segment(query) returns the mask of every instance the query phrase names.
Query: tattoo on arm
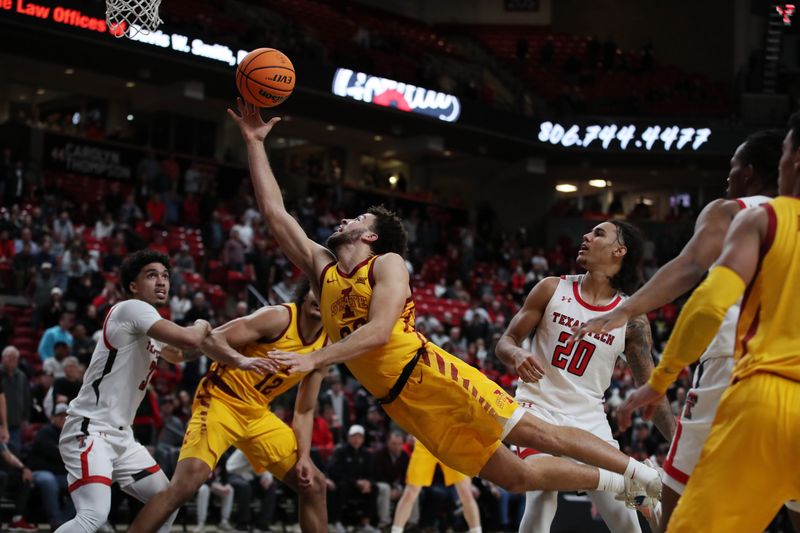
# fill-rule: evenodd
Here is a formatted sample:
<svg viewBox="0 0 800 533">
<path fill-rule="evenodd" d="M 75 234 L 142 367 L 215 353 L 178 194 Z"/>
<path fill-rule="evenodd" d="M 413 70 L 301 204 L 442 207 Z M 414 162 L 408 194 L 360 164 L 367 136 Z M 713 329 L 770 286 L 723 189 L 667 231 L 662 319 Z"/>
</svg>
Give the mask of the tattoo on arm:
<svg viewBox="0 0 800 533">
<path fill-rule="evenodd" d="M 647 382 L 654 367 L 652 352 L 652 336 L 650 324 L 645 315 L 639 315 L 628 322 L 626 334 L 626 343 L 625 352 L 628 364 L 631 369 L 635 385 L 640 386 Z M 667 440 L 671 440 L 675 430 L 675 419 L 665 396 L 656 408 L 653 417 L 655 425 Z"/>
</svg>

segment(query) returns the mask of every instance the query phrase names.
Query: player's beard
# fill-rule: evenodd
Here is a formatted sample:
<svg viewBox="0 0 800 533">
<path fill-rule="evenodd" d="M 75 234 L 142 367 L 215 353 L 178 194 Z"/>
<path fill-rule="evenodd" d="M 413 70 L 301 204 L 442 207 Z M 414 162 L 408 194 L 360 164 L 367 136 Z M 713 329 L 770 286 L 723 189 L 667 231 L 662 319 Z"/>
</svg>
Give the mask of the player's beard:
<svg viewBox="0 0 800 533">
<path fill-rule="evenodd" d="M 326 242 L 326 247 L 334 253 L 338 247 L 343 245 L 350 244 L 359 240 L 361 236 L 368 230 L 364 229 L 359 231 L 345 232 L 334 233 L 329 236 Z"/>
</svg>

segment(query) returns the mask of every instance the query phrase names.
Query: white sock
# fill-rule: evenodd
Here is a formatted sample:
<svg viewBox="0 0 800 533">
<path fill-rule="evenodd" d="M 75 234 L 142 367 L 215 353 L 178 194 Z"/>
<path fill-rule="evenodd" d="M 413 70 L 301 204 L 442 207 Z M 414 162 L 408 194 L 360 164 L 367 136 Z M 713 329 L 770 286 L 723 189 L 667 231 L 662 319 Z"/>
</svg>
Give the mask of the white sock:
<svg viewBox="0 0 800 533">
<path fill-rule="evenodd" d="M 468 530 L 468 533 L 482 533 L 482 528 L 481 526 L 477 526 L 479 527 L 472 528 Z"/>
<path fill-rule="evenodd" d="M 622 493 L 625 489 L 625 482 L 623 476 L 603 469 L 599 469 L 599 478 L 597 490 L 601 491 L 610 492 L 616 494 Z"/>
<path fill-rule="evenodd" d="M 635 481 L 646 487 L 655 479 L 659 477 L 658 471 L 632 458 L 630 458 L 624 474 L 624 477 Z"/>
<path fill-rule="evenodd" d="M 391 532 L 389 533 L 403 533 L 404 529 L 404 527 L 398 526 L 393 525 L 391 528 Z"/>
</svg>

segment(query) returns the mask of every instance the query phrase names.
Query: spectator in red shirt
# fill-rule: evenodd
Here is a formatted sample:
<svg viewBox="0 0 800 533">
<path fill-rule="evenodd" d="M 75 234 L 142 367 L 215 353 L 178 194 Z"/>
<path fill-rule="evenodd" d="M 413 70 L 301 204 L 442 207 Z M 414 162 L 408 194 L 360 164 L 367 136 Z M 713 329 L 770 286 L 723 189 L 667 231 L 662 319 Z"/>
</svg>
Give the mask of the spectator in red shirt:
<svg viewBox="0 0 800 533">
<path fill-rule="evenodd" d="M 311 440 L 312 449 L 317 451 L 323 463 L 326 463 L 333 451 L 334 447 L 334 442 L 333 435 L 326 420 L 319 412 L 319 404 L 316 405 Z"/>
<path fill-rule="evenodd" d="M 161 199 L 159 194 L 155 193 L 150 196 L 150 198 L 146 205 L 146 211 L 149 219 L 153 224 L 162 225 L 165 223 L 166 213 L 166 206 Z"/>
</svg>

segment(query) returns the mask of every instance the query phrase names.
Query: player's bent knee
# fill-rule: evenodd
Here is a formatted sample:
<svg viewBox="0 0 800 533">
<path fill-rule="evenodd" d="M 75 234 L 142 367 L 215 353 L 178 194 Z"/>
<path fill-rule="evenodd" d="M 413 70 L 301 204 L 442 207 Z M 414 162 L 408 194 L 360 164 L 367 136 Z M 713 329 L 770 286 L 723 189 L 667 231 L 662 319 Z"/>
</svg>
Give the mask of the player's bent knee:
<svg viewBox="0 0 800 533">
<path fill-rule="evenodd" d="M 91 507 L 82 508 L 75 516 L 75 520 L 84 531 L 92 533 L 96 532 L 107 521 L 110 510 L 110 502 L 106 505 L 98 501 L 96 504 Z"/>
</svg>

